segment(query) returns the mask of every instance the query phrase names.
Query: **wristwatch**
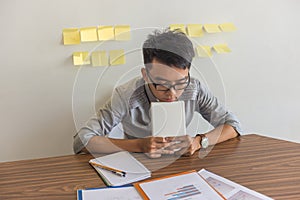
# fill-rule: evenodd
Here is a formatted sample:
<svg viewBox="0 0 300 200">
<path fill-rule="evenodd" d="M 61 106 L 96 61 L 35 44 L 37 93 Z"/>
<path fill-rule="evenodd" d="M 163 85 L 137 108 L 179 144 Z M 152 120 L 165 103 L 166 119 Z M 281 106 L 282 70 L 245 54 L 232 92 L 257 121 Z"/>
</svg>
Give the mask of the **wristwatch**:
<svg viewBox="0 0 300 200">
<path fill-rule="evenodd" d="M 197 134 L 196 137 L 199 136 L 200 136 L 200 142 L 201 148 L 205 149 L 209 146 L 209 142 L 208 137 L 204 134 Z"/>
</svg>

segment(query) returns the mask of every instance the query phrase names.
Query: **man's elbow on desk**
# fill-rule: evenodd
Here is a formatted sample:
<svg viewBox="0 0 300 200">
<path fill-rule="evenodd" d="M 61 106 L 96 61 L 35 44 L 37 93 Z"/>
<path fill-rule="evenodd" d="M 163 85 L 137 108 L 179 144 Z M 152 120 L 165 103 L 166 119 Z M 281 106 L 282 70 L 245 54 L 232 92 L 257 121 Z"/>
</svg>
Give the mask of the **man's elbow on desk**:
<svg viewBox="0 0 300 200">
<path fill-rule="evenodd" d="M 111 141 L 111 139 L 103 136 L 95 136 L 91 137 L 87 144 L 82 150 L 82 152 L 87 153 L 112 153 L 117 152 L 121 150 L 118 146 L 114 145 Z"/>
<path fill-rule="evenodd" d="M 88 142 L 86 146 L 82 149 L 82 152 L 89 153 L 114 153 L 120 151 L 139 152 L 141 152 L 141 142 L 138 141 L 141 139 L 118 139 L 110 138 L 103 136 L 93 136 Z"/>
</svg>

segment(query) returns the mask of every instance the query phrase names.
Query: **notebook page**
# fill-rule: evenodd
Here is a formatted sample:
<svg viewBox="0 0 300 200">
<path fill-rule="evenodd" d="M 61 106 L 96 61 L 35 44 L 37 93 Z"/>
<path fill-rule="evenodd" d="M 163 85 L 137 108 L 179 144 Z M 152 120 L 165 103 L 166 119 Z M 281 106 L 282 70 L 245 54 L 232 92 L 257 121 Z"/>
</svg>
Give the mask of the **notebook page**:
<svg viewBox="0 0 300 200">
<path fill-rule="evenodd" d="M 108 183 L 109 185 L 118 186 L 130 183 L 137 181 L 142 180 L 151 176 L 151 172 L 141 163 L 132 156 L 129 152 L 123 151 L 124 152 L 120 152 L 93 159 L 90 161 L 97 163 L 117 169 L 121 170 L 127 173 L 125 177 L 121 177 L 116 175 L 109 171 L 102 169 L 98 167 L 94 167 L 101 176 L 104 176 L 104 178 Z"/>
</svg>

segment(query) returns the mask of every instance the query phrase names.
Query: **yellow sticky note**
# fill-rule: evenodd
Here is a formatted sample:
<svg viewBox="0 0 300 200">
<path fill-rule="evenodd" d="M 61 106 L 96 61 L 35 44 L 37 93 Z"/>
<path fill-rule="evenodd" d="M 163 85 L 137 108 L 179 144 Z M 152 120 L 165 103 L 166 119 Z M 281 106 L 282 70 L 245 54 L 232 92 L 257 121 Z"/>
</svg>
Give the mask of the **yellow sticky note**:
<svg viewBox="0 0 300 200">
<path fill-rule="evenodd" d="M 220 29 L 224 32 L 231 32 L 236 30 L 236 28 L 233 23 L 224 23 L 219 25 Z"/>
<path fill-rule="evenodd" d="M 94 53 L 93 51 L 91 58 L 92 62 L 92 66 L 108 66 L 108 58 L 106 52 L 107 51 L 95 51 Z"/>
<path fill-rule="evenodd" d="M 131 36 L 130 30 L 130 26 L 128 25 L 119 25 L 115 26 L 114 32 L 115 34 L 115 40 L 130 40 Z"/>
<path fill-rule="evenodd" d="M 114 27 L 112 26 L 99 26 L 98 29 L 98 39 L 101 40 L 114 40 Z"/>
<path fill-rule="evenodd" d="M 182 32 L 186 34 L 186 29 L 185 24 L 171 24 L 170 26 L 170 30 L 172 30 L 172 31 L 177 29 Z"/>
<path fill-rule="evenodd" d="M 110 60 L 110 65 L 118 65 L 125 64 L 126 60 L 125 62 L 125 57 L 124 50 L 111 50 L 110 52 L 109 50 Z"/>
<path fill-rule="evenodd" d="M 63 37 L 64 45 L 80 44 L 80 36 L 79 29 L 77 28 L 66 28 L 68 29 L 63 29 Z"/>
<path fill-rule="evenodd" d="M 226 45 L 228 44 L 216 44 L 218 45 L 214 45 L 213 48 L 217 53 L 227 53 L 231 52 L 230 48 Z"/>
<path fill-rule="evenodd" d="M 77 66 L 78 65 L 86 65 L 90 64 L 90 60 L 88 52 L 74 52 L 73 55 L 73 64 Z"/>
<path fill-rule="evenodd" d="M 98 40 L 97 27 L 84 27 L 86 28 L 81 28 L 80 30 L 80 34 L 81 40 L 82 42 L 86 42 L 97 41 Z"/>
<path fill-rule="evenodd" d="M 200 57 L 211 57 L 212 55 L 211 51 L 211 47 L 209 46 L 203 46 L 201 45 L 196 47 L 197 55 Z"/>
<path fill-rule="evenodd" d="M 188 36 L 193 37 L 202 37 L 203 35 L 202 25 L 200 24 L 188 24 L 187 27 L 187 32 Z"/>
<path fill-rule="evenodd" d="M 214 33 L 221 32 L 221 30 L 220 30 L 218 25 L 216 24 L 206 24 L 205 23 L 204 28 L 207 33 Z"/>
</svg>

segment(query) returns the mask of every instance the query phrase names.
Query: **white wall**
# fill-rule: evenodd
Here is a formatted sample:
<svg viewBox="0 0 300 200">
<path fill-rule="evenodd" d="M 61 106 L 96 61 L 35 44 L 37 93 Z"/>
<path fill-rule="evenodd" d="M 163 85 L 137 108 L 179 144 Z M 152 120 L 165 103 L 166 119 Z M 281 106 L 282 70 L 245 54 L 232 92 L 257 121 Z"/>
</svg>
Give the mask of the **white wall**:
<svg viewBox="0 0 300 200">
<path fill-rule="evenodd" d="M 0 107 L 1 145 L 0 161 L 16 160 L 68 154 L 72 154 L 72 140 L 77 128 L 93 113 L 95 108 L 105 102 L 114 86 L 138 74 L 142 64 L 140 47 L 146 36 L 155 27 L 161 28 L 173 23 L 214 23 L 233 22 L 238 28 L 237 32 L 216 34 L 194 40 L 195 43 L 208 44 L 227 42 L 233 53 L 226 55 L 215 55 L 212 60 L 195 58 L 192 74 L 207 82 L 209 86 L 226 105 L 238 115 L 246 133 L 257 133 L 298 142 L 300 141 L 300 122 L 300 102 L 299 65 L 299 34 L 300 2 L 292 0 L 250 0 L 229 0 L 217 1 L 191 0 L 187 1 L 175 0 L 132 0 L 128 1 L 90 0 L 81 1 L 77 0 L 0 0 L 0 54 L 1 62 L 0 85 Z M 128 42 L 85 43 L 80 45 L 62 46 L 62 28 L 95 26 L 100 24 L 107 25 L 130 24 L 132 28 L 132 40 Z M 127 61 L 126 65 L 107 68 L 95 68 L 89 67 L 77 68 L 72 65 L 71 53 L 75 51 L 92 51 L 96 49 L 125 49 Z M 206 124 L 200 123 L 199 129 L 207 129 Z M 196 119 L 195 126 L 199 126 Z"/>
</svg>

